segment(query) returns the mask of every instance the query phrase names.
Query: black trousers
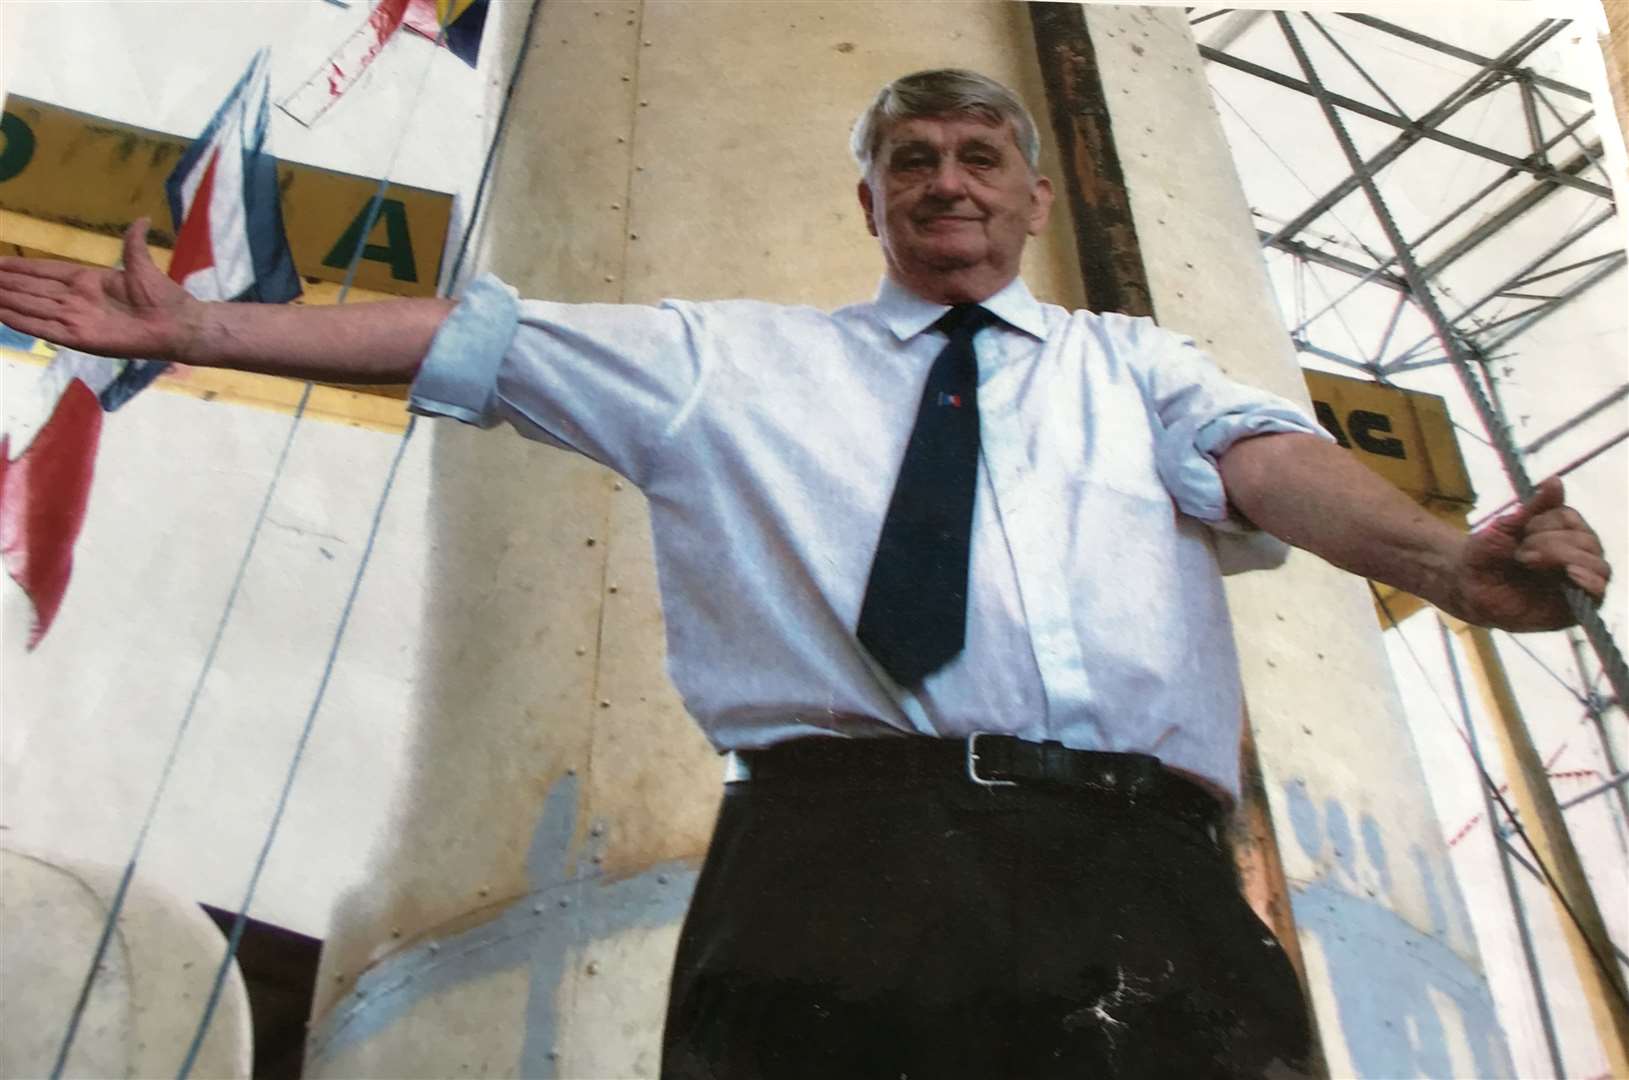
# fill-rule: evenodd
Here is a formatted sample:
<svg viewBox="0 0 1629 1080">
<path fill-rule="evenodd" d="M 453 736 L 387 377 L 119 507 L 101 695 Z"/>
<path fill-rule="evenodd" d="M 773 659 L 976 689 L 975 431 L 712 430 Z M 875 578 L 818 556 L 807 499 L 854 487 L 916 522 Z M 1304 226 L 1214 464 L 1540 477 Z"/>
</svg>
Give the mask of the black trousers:
<svg viewBox="0 0 1629 1080">
<path fill-rule="evenodd" d="M 1206 829 L 1111 795 L 1017 787 L 989 789 L 951 775 L 894 781 L 826 776 L 728 784 L 711 846 L 678 947 L 664 1041 L 663 1077 L 840 1080 L 941 1078 L 1160 1077 L 1176 1078 L 1294 1076 L 1304 1072 L 1310 1036 L 1300 988 L 1281 948 L 1239 896 L 1231 860 Z"/>
</svg>

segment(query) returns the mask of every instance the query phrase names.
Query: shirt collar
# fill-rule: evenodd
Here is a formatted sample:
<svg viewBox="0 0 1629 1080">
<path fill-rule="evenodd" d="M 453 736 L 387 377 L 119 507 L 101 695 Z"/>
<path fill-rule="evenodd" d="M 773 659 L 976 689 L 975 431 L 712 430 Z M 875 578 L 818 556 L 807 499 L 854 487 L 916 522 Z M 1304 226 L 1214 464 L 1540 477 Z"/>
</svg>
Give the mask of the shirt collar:
<svg viewBox="0 0 1629 1080">
<path fill-rule="evenodd" d="M 900 341 L 906 341 L 932 326 L 950 307 L 924 299 L 885 275 L 879 287 L 874 304 L 881 319 Z M 1038 339 L 1044 339 L 1046 333 L 1044 312 L 1021 278 L 1016 277 L 1000 291 L 983 301 L 981 305 L 1009 325 Z"/>
</svg>

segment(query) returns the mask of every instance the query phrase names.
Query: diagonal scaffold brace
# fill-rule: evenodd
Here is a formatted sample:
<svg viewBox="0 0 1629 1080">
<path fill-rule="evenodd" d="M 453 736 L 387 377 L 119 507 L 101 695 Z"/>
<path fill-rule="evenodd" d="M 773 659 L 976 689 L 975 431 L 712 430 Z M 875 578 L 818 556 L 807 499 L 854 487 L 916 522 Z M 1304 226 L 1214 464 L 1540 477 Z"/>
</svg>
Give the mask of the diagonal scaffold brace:
<svg viewBox="0 0 1629 1080">
<path fill-rule="evenodd" d="M 1365 167 L 1348 132 L 1328 96 L 1287 16 L 1279 12 L 1277 18 L 1309 84 L 1315 88 L 1321 108 L 1393 249 L 1413 297 L 1430 322 L 1442 348 L 1486 430 L 1505 471 L 1519 498 L 1524 502 L 1533 496 L 1535 489 L 1508 426 L 1476 376 L 1474 365 L 1484 361 L 1473 345 L 1456 333 L 1437 300 L 1411 249 L 1382 198 L 1371 172 Z M 1563 587 L 1568 608 L 1589 641 L 1618 702 L 1629 702 L 1629 666 L 1588 594 L 1569 583 Z"/>
</svg>

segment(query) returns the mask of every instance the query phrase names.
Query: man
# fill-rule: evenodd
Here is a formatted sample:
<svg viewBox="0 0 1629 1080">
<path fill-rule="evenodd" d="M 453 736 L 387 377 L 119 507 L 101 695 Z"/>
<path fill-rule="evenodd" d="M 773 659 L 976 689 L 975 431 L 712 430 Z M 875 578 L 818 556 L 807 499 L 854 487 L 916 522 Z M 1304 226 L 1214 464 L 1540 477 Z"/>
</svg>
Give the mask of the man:
<svg viewBox="0 0 1629 1080">
<path fill-rule="evenodd" d="M 150 265 L 139 226 L 127 236 L 123 271 L 0 259 L 0 319 L 19 330 L 83 349 L 345 382 L 414 380 L 413 408 L 487 426 L 501 422 L 606 463 L 639 484 L 650 500 L 674 681 L 694 716 L 736 768 L 676 958 L 663 1070 L 674 1077 L 1129 1076 L 1291 1076 L 1308 1055 L 1302 997 L 1281 951 L 1239 899 L 1217 828 L 1236 790 L 1240 689 L 1209 527 L 1261 527 L 1353 571 L 1418 593 L 1463 618 L 1520 630 L 1566 625 L 1563 579 L 1600 598 L 1610 573 L 1593 534 L 1549 481 L 1530 504 L 1473 538 L 1437 522 L 1335 447 L 1290 403 L 1225 380 L 1187 341 L 1139 319 L 1068 311 L 1036 302 L 1017 275 L 1026 238 L 1045 226 L 1052 199 L 1031 117 L 1006 88 L 966 71 L 908 75 L 883 90 L 854 130 L 860 203 L 887 265 L 877 300 L 830 313 L 741 301 L 645 307 L 524 302 L 487 277 L 461 299 L 308 309 L 194 303 Z"/>
</svg>

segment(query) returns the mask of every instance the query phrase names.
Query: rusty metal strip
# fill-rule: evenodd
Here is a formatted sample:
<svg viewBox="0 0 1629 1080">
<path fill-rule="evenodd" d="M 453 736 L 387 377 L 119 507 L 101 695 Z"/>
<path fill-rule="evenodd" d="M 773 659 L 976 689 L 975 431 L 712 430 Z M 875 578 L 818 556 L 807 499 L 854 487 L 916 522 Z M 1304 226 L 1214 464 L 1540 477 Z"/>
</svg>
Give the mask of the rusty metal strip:
<svg viewBox="0 0 1629 1080">
<path fill-rule="evenodd" d="M 1117 152 L 1096 54 L 1088 34 L 1081 5 L 1031 1 L 1028 6 L 1039 63 L 1045 86 L 1049 113 L 1062 164 L 1064 194 L 1075 223 L 1076 244 L 1089 310 L 1152 317 L 1154 306 L 1132 216 L 1130 200 Z"/>
</svg>

